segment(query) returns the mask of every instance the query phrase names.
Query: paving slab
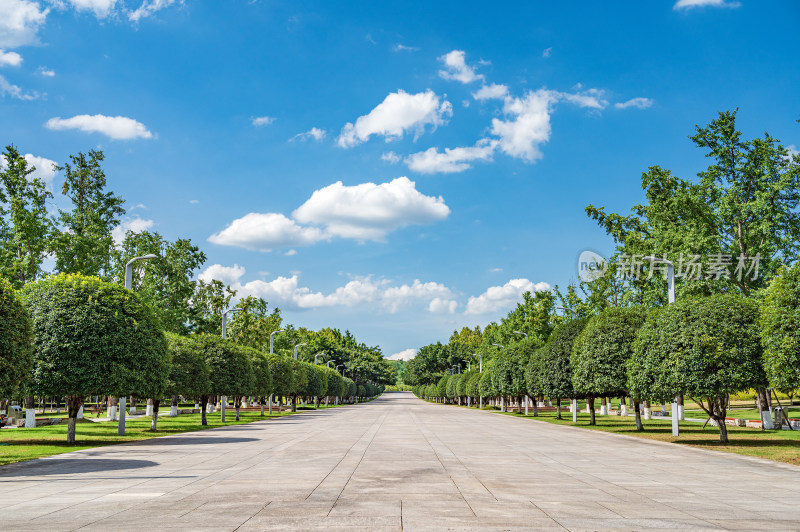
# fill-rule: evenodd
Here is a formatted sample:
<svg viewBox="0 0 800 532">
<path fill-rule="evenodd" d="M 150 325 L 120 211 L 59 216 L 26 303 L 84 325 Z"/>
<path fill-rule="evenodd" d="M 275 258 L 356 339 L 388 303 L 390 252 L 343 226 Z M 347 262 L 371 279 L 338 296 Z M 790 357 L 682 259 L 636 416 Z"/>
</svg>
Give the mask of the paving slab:
<svg viewBox="0 0 800 532">
<path fill-rule="evenodd" d="M 424 403 L 408 393 L 388 393 L 373 402 L 265 421 L 75 452 L 0 468 L 0 491 L 3 501 L 2 529 L 67 531 L 214 530 L 632 530 L 654 529 L 729 530 L 800 530 L 800 468 L 769 461 L 560 426 L 483 411 Z"/>
</svg>

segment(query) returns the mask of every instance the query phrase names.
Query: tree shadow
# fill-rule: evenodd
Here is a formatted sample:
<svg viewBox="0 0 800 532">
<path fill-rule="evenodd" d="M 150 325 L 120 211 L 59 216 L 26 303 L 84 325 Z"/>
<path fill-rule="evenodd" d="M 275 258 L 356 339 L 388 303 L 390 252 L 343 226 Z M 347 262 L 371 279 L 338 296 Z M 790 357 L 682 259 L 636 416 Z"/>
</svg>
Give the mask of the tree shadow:
<svg viewBox="0 0 800 532">
<path fill-rule="evenodd" d="M 47 458 L 4 466 L 0 471 L 0 477 L 37 476 L 107 472 L 145 468 L 159 465 L 158 463 L 148 460 L 104 458 L 105 459 L 76 457 L 72 459 L 57 459 Z"/>
</svg>

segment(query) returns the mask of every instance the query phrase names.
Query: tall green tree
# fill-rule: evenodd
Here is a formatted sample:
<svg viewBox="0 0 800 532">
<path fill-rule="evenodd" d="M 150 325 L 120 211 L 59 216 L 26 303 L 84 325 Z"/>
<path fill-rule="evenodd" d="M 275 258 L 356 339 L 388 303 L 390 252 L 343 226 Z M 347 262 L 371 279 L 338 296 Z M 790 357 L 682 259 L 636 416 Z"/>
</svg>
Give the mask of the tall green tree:
<svg viewBox="0 0 800 532">
<path fill-rule="evenodd" d="M 269 341 L 271 333 L 281 328 L 282 320 L 280 309 L 274 308 L 270 313 L 266 299 L 248 296 L 238 301 L 234 308 L 240 310 L 233 315 L 228 325 L 228 333 L 237 343 L 258 349 L 269 350 Z"/>
<path fill-rule="evenodd" d="M 47 212 L 46 203 L 52 196 L 41 179 L 34 175 L 35 167 L 30 165 L 14 146 L 8 145 L 0 156 L 0 275 L 9 279 L 16 288 L 20 288 L 28 282 L 33 281 L 42 273 L 41 266 L 49 247 L 53 226 Z"/>
<path fill-rule="evenodd" d="M 800 388 L 800 263 L 796 263 L 793 267 L 785 269 L 772 281 L 768 289 L 761 309 L 760 318 L 761 339 L 764 350 L 764 367 L 771 387 L 783 392 L 791 392 Z"/>
<path fill-rule="evenodd" d="M 112 277 L 112 260 L 114 248 L 112 230 L 119 225 L 121 216 L 125 214 L 124 200 L 107 190 L 106 176 L 101 166 L 104 156 L 102 151 L 90 150 L 88 154 L 80 153 L 70 156 L 70 161 L 57 169 L 64 172 L 65 180 L 61 191 L 72 204 L 72 210 L 59 210 L 58 222 L 61 230 L 53 238 L 53 249 L 56 255 L 56 270 L 65 273 L 79 273 L 108 279 Z"/>
<path fill-rule="evenodd" d="M 189 323 L 190 330 L 195 333 L 204 333 L 214 335 L 221 335 L 221 320 L 222 314 L 229 306 L 232 299 L 237 292 L 218 280 L 212 280 L 208 282 L 198 279 L 195 286 L 195 290 L 191 300 Z"/>
<path fill-rule="evenodd" d="M 33 335 L 31 316 L 19 296 L 7 280 L 0 277 L 0 398 L 6 398 L 15 395 L 23 384 L 30 379 L 33 366 L 33 351 L 32 347 Z"/>
</svg>

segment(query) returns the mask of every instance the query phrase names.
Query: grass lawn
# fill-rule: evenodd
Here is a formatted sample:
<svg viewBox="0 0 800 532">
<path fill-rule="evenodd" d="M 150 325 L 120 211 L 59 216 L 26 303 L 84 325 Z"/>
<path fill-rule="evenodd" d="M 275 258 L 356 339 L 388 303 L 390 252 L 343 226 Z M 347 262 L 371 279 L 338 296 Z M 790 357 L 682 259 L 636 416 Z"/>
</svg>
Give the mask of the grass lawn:
<svg viewBox="0 0 800 532">
<path fill-rule="evenodd" d="M 157 432 L 150 432 L 151 417 L 145 417 L 126 420 L 126 435 L 121 437 L 117 435 L 118 422 L 98 422 L 84 421 L 76 424 L 76 442 L 73 446 L 66 443 L 67 423 L 40 427 L 31 429 L 0 429 L 0 466 L 12 463 L 89 448 L 122 443 L 187 432 L 204 430 L 224 426 L 220 421 L 220 413 L 217 411 L 207 415 L 208 426 L 203 427 L 201 423 L 201 414 L 183 414 L 176 417 L 159 416 Z M 262 418 L 259 411 L 242 411 L 239 422 L 235 422 L 235 409 L 228 407 L 226 411 L 226 426 L 249 423 L 284 416 L 291 415 L 290 407 L 285 407 L 280 415 L 275 408 L 271 417 L 267 414 Z M 313 410 L 313 406 L 298 406 L 298 412 Z M 320 405 L 320 409 L 336 407 Z"/>
<path fill-rule="evenodd" d="M 719 443 L 719 429 L 710 425 L 703 429 L 702 424 L 690 422 L 680 422 L 680 437 L 673 437 L 671 431 L 671 420 L 643 420 L 645 432 L 636 432 L 634 417 L 606 416 L 596 415 L 597 426 L 589 426 L 589 413 L 578 413 L 578 423 L 572 423 L 572 413 L 565 409 L 562 413 L 564 420 L 556 420 L 554 412 L 540 412 L 538 417 L 527 416 L 532 419 L 555 424 L 575 426 L 580 428 L 621 434 L 732 453 L 769 459 L 796 465 L 800 465 L 800 430 L 761 431 L 757 429 L 728 426 L 729 443 L 724 445 Z M 505 413 L 517 417 L 525 417 L 524 414 Z"/>
</svg>

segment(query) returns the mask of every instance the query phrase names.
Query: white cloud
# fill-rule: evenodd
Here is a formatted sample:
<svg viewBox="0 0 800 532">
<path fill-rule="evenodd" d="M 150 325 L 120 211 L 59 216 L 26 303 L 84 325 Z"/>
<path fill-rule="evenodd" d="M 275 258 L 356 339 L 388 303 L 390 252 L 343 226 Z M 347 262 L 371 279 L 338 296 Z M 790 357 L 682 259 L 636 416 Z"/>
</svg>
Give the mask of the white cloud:
<svg viewBox="0 0 800 532">
<path fill-rule="evenodd" d="M 104 18 L 108 16 L 114 8 L 118 0 L 67 0 L 67 2 L 73 6 L 77 11 L 92 11 L 97 18 Z"/>
<path fill-rule="evenodd" d="M 195 199 L 192 199 L 188 201 L 190 202 L 188 203 L 193 204 L 199 204 L 199 200 Z"/>
<path fill-rule="evenodd" d="M 129 20 L 135 23 L 139 22 L 142 18 L 146 18 L 152 16 L 157 12 L 178 2 L 178 0 L 145 0 L 137 9 L 128 13 Z M 180 0 L 181 5 L 184 0 Z"/>
<path fill-rule="evenodd" d="M 452 104 L 446 100 L 442 101 L 433 91 L 429 90 L 415 94 L 410 94 L 398 89 L 398 92 L 391 93 L 367 115 L 360 116 L 355 123 L 346 123 L 338 139 L 339 147 L 348 148 L 366 141 L 373 135 L 383 135 L 387 141 L 402 138 L 405 133 L 414 130 L 415 138 L 423 133 L 426 126 L 430 125 L 435 128 L 446 121 L 452 114 Z"/>
<path fill-rule="evenodd" d="M 382 160 L 391 164 L 395 164 L 401 161 L 402 158 L 392 150 L 381 155 Z"/>
<path fill-rule="evenodd" d="M 653 103 L 652 99 L 642 97 L 638 97 L 629 100 L 625 102 L 619 102 L 615 104 L 615 108 L 620 109 L 625 109 L 633 107 L 640 109 L 645 109 L 651 107 Z"/>
<path fill-rule="evenodd" d="M 398 360 L 407 361 L 413 359 L 417 353 L 417 349 L 410 348 L 394 354 L 385 358 L 389 360 Z"/>
<path fill-rule="evenodd" d="M 23 59 L 21 55 L 15 52 L 7 52 L 1 49 L 0 50 L 0 67 L 7 66 L 18 66 L 22 64 Z"/>
<path fill-rule="evenodd" d="M 437 297 L 430 301 L 428 308 L 431 313 L 442 314 L 454 314 L 459 304 L 455 300 L 439 298 Z"/>
<path fill-rule="evenodd" d="M 121 244 L 123 241 L 127 232 L 131 231 L 135 233 L 140 233 L 149 230 L 154 224 L 153 220 L 143 219 L 139 217 L 129 218 L 124 220 L 116 227 L 112 231 L 112 237 L 117 245 Z"/>
<path fill-rule="evenodd" d="M 26 92 L 19 86 L 9 83 L 5 77 L 0 76 L 0 96 L 9 96 L 9 97 L 25 101 L 35 100 L 39 98 L 40 94 L 34 91 L 30 92 Z"/>
<path fill-rule="evenodd" d="M 298 252 L 294 249 L 291 249 L 284 253 L 285 256 L 293 256 L 297 255 Z"/>
<path fill-rule="evenodd" d="M 203 272 L 198 275 L 198 279 L 208 284 L 209 283 L 214 280 L 220 281 L 226 285 L 236 285 L 246 272 L 245 268 L 235 264 L 231 267 L 218 264 L 213 264 L 206 268 Z"/>
<path fill-rule="evenodd" d="M 327 238 L 326 234 L 317 227 L 303 227 L 297 224 L 292 220 L 279 213 L 250 213 L 240 218 L 235 220 L 225 229 L 209 237 L 209 242 L 221 245 L 242 247 L 247 249 L 259 251 L 271 251 L 275 248 L 284 247 L 310 245 Z"/>
<path fill-rule="evenodd" d="M 34 166 L 35 170 L 31 175 L 31 176 L 40 178 L 45 184 L 50 184 L 58 171 L 53 167 L 57 164 L 56 162 L 43 157 L 35 156 L 31 154 L 25 154 L 24 157 L 29 166 Z"/>
<path fill-rule="evenodd" d="M 411 52 L 415 52 L 420 50 L 420 48 L 411 46 L 407 46 L 399 43 L 393 47 L 393 51 L 398 52 L 407 51 Z"/>
<path fill-rule="evenodd" d="M 54 70 L 50 69 L 48 69 L 45 67 L 38 67 L 37 72 L 41 75 L 47 77 L 55 77 L 56 74 Z"/>
<path fill-rule="evenodd" d="M 542 88 L 535 91 L 528 91 L 523 98 L 506 97 L 503 111 L 508 119 L 504 120 L 493 118 L 491 133 L 499 137 L 499 146 L 502 151 L 511 156 L 520 158 L 528 162 L 534 162 L 543 156 L 538 146 L 549 140 L 551 132 L 550 116 L 553 106 L 560 101 L 566 101 L 582 107 L 601 111 L 609 104 L 601 90 L 595 89 L 572 93 L 553 91 Z"/>
<path fill-rule="evenodd" d="M 442 197 L 425 196 L 415 188 L 415 183 L 406 177 L 400 177 L 383 184 L 365 183 L 353 186 L 346 186 L 338 182 L 316 191 L 312 195 L 306 202 L 293 212 L 293 218 L 299 222 L 307 224 L 324 225 L 326 233 L 330 235 L 361 240 L 383 240 L 388 232 L 410 225 L 427 224 L 446 219 L 450 212 Z"/>
<path fill-rule="evenodd" d="M 312 139 L 318 141 L 322 140 L 326 135 L 326 131 L 322 129 L 316 127 L 312 127 L 312 129 L 306 132 L 300 133 L 291 138 L 290 141 L 296 141 L 294 140 L 305 141 Z"/>
<path fill-rule="evenodd" d="M 145 125 L 131 118 L 121 116 L 111 117 L 98 114 L 99 115 L 78 115 L 71 118 L 63 119 L 59 117 L 52 118 L 45 123 L 45 127 L 52 130 L 62 130 L 75 129 L 90 133 L 98 132 L 105 135 L 114 140 L 127 140 L 139 138 L 149 139 L 153 136 Z"/>
<path fill-rule="evenodd" d="M 259 127 L 269 125 L 275 121 L 275 117 L 265 116 L 260 117 L 255 117 L 251 118 L 251 124 L 256 127 Z"/>
<path fill-rule="evenodd" d="M 503 269 L 498 267 L 494 267 L 496 268 L 492 268 L 488 271 L 495 273 L 503 272 Z"/>
<path fill-rule="evenodd" d="M 439 152 L 437 148 L 433 147 L 425 151 L 412 154 L 404 160 L 411 170 L 426 174 L 437 173 L 457 173 L 471 168 L 470 161 L 491 161 L 497 142 L 487 139 L 482 139 L 473 147 L 445 148 L 444 153 Z"/>
<path fill-rule="evenodd" d="M 494 286 L 489 288 L 482 294 L 476 297 L 470 297 L 466 307 L 465 314 L 478 315 L 490 313 L 501 310 L 513 308 L 520 300 L 523 293 L 539 291 L 550 290 L 551 286 L 547 283 L 541 282 L 535 284 L 528 280 L 529 279 L 513 279 L 502 286 Z"/>
<path fill-rule="evenodd" d="M 0 46 L 10 48 L 38 43 L 37 31 L 44 23 L 49 12 L 49 8 L 41 9 L 39 3 L 29 0 L 0 0 Z"/>
<path fill-rule="evenodd" d="M 492 99 L 504 99 L 508 94 L 508 88 L 506 85 L 498 84 L 491 84 L 487 85 L 483 85 L 479 90 L 472 94 L 474 99 L 481 101 Z"/>
<path fill-rule="evenodd" d="M 548 58 L 551 56 L 552 52 L 552 47 L 549 47 L 544 50 L 543 49 L 542 56 L 544 58 Z"/>
<path fill-rule="evenodd" d="M 704 7 L 708 6 L 713 7 L 722 7 L 735 8 L 741 5 L 739 2 L 729 2 L 725 0 L 678 0 L 673 7 L 674 10 L 687 9 L 698 7 Z"/>
<path fill-rule="evenodd" d="M 466 84 L 479 80 L 483 80 L 485 76 L 475 73 L 475 67 L 467 65 L 465 59 L 465 51 L 454 50 L 438 58 L 445 64 L 445 69 L 439 71 L 440 77 L 450 80 L 454 80 Z"/>
<path fill-rule="evenodd" d="M 401 308 L 410 305 L 415 301 L 438 300 L 440 301 L 444 298 L 452 297 L 452 291 L 443 284 L 432 282 L 423 283 L 417 279 L 411 285 L 405 284 L 400 286 L 390 287 L 385 289 L 381 296 L 383 303 L 392 313 L 396 312 Z"/>
</svg>

